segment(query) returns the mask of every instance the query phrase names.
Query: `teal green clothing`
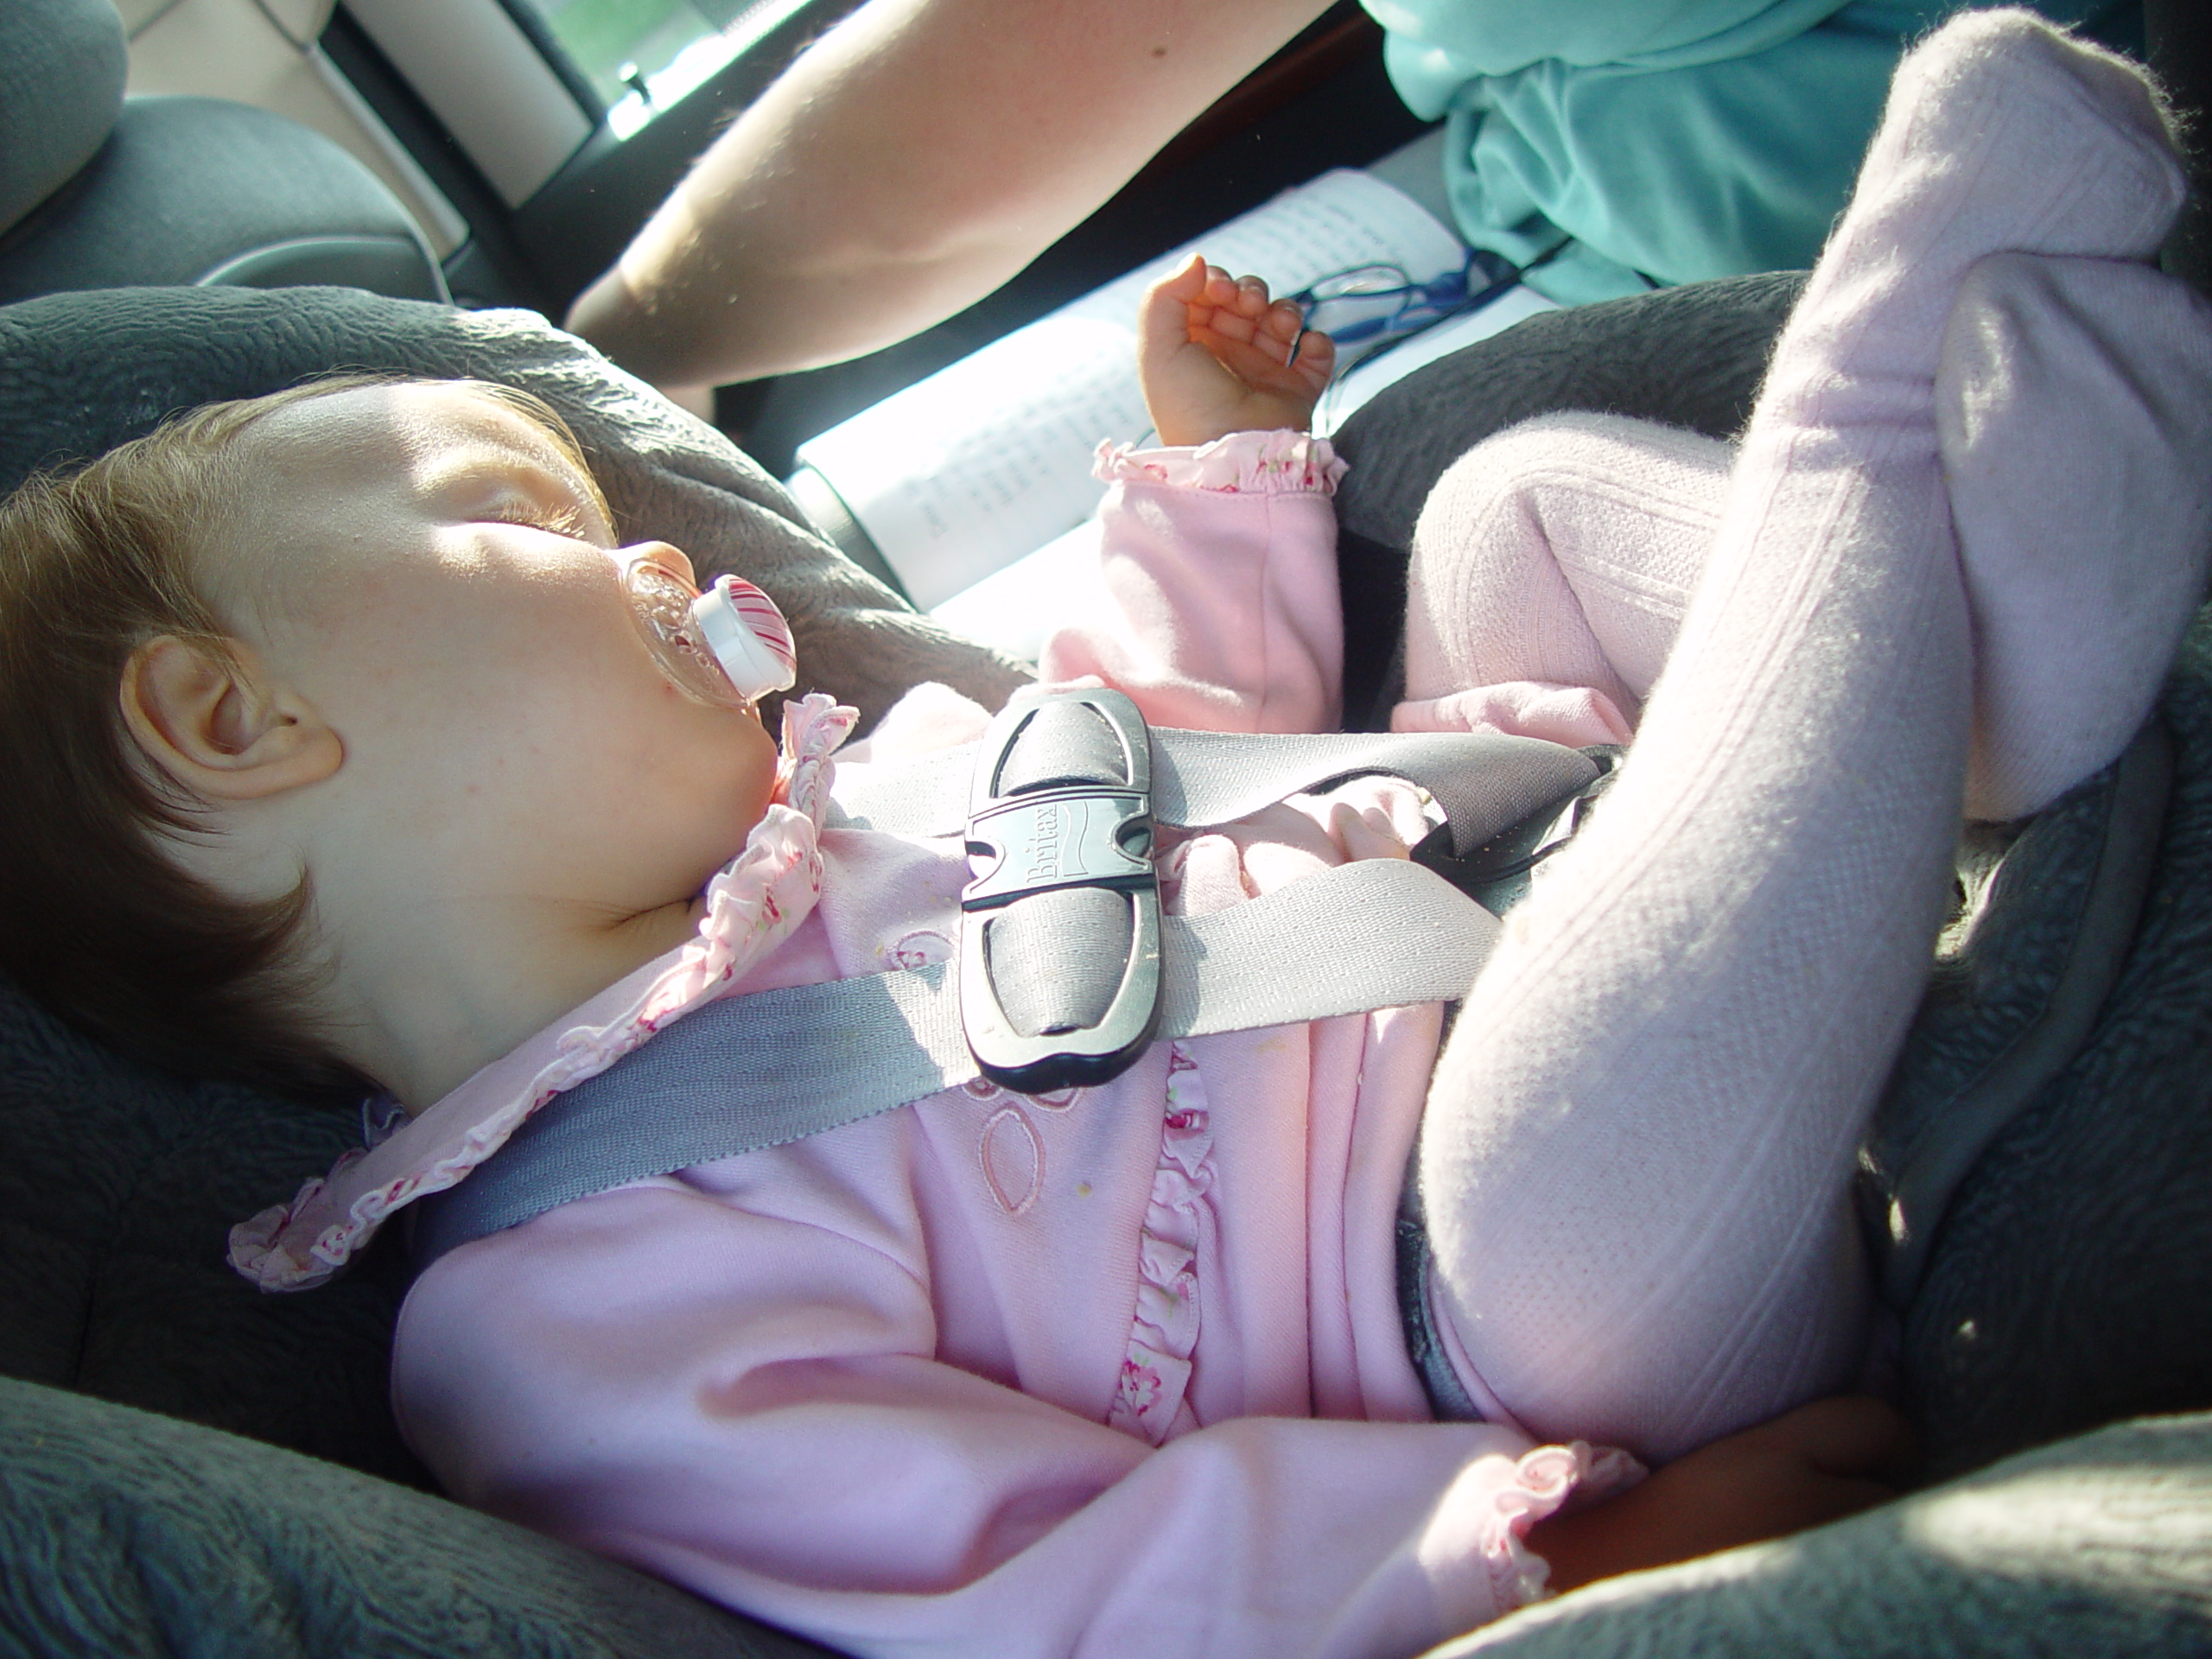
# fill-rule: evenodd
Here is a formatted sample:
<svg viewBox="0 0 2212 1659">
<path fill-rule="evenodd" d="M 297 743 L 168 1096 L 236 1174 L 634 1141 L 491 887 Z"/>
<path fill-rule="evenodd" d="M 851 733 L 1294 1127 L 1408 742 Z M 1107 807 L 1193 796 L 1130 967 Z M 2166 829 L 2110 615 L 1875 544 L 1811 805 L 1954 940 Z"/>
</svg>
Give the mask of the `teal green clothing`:
<svg viewBox="0 0 2212 1659">
<path fill-rule="evenodd" d="M 1363 0 L 1389 32 L 1384 60 L 1396 90 L 1415 114 L 1447 121 L 1446 186 L 1463 235 L 1522 265 L 1560 250 L 1530 275 L 1530 284 L 1567 303 L 1607 298 L 1662 283 L 1810 265 L 1848 193 L 1904 45 L 1971 0 Z M 2086 24 L 2114 9 L 2114 0 L 2036 0 L 2036 9 L 2061 23 Z"/>
</svg>

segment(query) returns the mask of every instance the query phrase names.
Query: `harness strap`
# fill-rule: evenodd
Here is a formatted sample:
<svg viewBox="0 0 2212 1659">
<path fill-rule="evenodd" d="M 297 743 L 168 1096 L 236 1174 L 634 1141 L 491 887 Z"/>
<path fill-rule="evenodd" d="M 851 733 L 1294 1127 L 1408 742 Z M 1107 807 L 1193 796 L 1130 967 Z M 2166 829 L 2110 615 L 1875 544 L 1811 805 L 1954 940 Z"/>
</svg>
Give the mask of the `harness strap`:
<svg viewBox="0 0 2212 1659">
<path fill-rule="evenodd" d="M 1380 773 L 1404 778 L 1427 789 L 1447 816 L 1455 854 L 1465 854 L 1591 784 L 1602 769 L 1582 752 L 1538 740 L 1489 734 L 1358 734 L 1262 736 L 1154 728 L 1150 729 L 1152 812 L 1156 821 L 1185 827 L 1229 823 L 1294 794 L 1324 790 L 1356 776 Z M 969 818 L 976 746 L 966 746 L 896 766 L 852 768 L 838 773 L 831 825 L 914 836 L 961 834 Z"/>
<path fill-rule="evenodd" d="M 941 964 L 727 999 L 689 1014 L 605 1072 L 569 1090 L 535 1114 L 499 1152 L 457 1186 L 415 1205 L 414 1250 L 420 1267 L 455 1247 L 597 1191 L 823 1133 L 958 1085 L 982 1075 L 963 1032 L 955 977 Z M 1197 918 L 1163 918 L 1161 1037 L 1203 1036 L 1462 996 L 1497 939 L 1499 922 L 1436 873 L 1408 861 L 1376 860 L 1333 868 L 1228 910 Z"/>
<path fill-rule="evenodd" d="M 549 1102 L 465 1182 L 413 1206 L 418 1262 L 594 1192 L 823 1133 L 984 1076 L 974 1046 L 974 1007 L 963 1025 L 960 977 L 942 965 L 728 998 L 691 1013 L 603 1072 Z M 1013 705 L 983 744 L 898 766 L 855 768 L 839 777 L 833 823 L 917 836 L 982 834 L 976 802 L 1027 789 L 1056 797 L 1065 782 L 1130 784 L 1129 768 L 1147 773 L 1151 820 L 1187 825 L 1230 823 L 1288 796 L 1375 772 L 1419 783 L 1446 811 L 1454 859 L 1472 874 L 1497 855 L 1526 854 L 1515 832 L 1592 787 L 1605 768 L 1586 753 L 1535 740 L 1464 734 L 1254 736 L 1163 729 L 1111 734 L 1074 703 L 1112 702 L 1119 693 L 1079 692 L 1040 712 Z M 1048 982 L 1052 1001 L 1015 1011 L 1025 1024 L 1062 1024 L 1067 997 L 1098 1001 L 1116 976 L 1067 973 L 1070 951 L 1158 967 L 1157 1037 L 1204 1036 L 1463 996 L 1498 936 L 1496 918 L 1424 863 L 1383 859 L 1338 867 L 1214 915 L 1145 919 L 1159 946 L 1108 950 L 1104 919 L 1081 910 L 1094 883 L 1019 892 L 995 918 L 1006 982 Z M 963 925 L 963 957 L 991 949 L 989 932 Z M 1025 751 L 1013 735 L 1026 728 L 1039 740 Z"/>
</svg>

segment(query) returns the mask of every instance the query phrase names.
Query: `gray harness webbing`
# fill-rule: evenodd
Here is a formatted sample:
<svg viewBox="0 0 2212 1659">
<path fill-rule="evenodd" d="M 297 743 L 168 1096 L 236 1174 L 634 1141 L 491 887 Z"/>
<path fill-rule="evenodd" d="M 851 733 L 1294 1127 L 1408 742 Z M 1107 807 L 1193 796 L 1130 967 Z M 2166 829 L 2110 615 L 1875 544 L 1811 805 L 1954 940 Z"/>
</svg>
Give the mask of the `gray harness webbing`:
<svg viewBox="0 0 2212 1659">
<path fill-rule="evenodd" d="M 452 1249 L 599 1190 L 823 1133 L 983 1076 L 963 1018 L 959 975 L 941 964 L 725 999 L 689 1014 L 608 1069 L 547 1103 L 464 1183 L 415 1205 L 413 1248 L 420 1267 Z M 1381 859 L 1334 868 L 1224 911 L 1194 918 L 1158 917 L 1158 1014 L 1144 1038 L 1203 1036 L 1462 996 L 1496 941 L 1497 920 L 1434 871 L 1415 862 Z M 1364 773 L 1389 773 L 1421 784 L 1446 811 L 1455 855 L 1476 854 L 1587 790 L 1603 769 L 1580 752 L 1533 741 L 1476 734 L 1259 738 L 1163 730 L 1150 733 L 1152 801 L 1158 817 L 1188 825 L 1227 823 L 1287 797 Z M 868 768 L 867 788 L 838 786 L 834 822 L 907 834 L 956 833 L 966 823 L 978 752 L 969 748 L 904 768 Z M 1003 785 L 1051 793 L 1067 767 L 1009 784 L 1005 750 L 994 760 L 987 741 L 983 753 Z M 1018 896 L 1010 909 L 1096 890 L 1081 884 Z"/>
<path fill-rule="evenodd" d="M 1229 823 L 1296 793 L 1320 791 L 1358 775 L 1385 774 L 1407 779 L 1427 789 L 1447 818 L 1455 854 L 1466 854 L 1592 782 L 1600 769 L 1580 751 L 1535 740 L 1488 734 L 1356 734 L 1269 736 L 1151 728 L 1153 814 L 1161 823 L 1185 826 Z M 968 817 L 977 746 L 966 746 L 898 767 L 874 767 L 837 782 L 831 824 L 912 836 L 959 834 Z"/>
</svg>

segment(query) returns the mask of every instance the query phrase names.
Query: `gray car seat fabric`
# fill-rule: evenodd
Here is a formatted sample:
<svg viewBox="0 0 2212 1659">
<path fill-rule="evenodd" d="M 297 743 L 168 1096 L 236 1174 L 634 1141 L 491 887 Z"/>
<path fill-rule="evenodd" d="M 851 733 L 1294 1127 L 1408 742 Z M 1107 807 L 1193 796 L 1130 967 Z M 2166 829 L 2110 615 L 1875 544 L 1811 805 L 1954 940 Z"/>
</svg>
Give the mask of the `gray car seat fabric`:
<svg viewBox="0 0 2212 1659">
<path fill-rule="evenodd" d="M 0 1655 L 203 1655 L 239 1659 L 409 1655 L 655 1656 L 657 1659 L 798 1659 L 827 1650 L 709 1606 L 664 1585 L 490 1517 L 311 1459 L 54 1389 L 0 1382 Z M 1515 1659 L 1804 1656 L 2190 1655 L 2212 1643 L 2212 1417 L 2128 1425 L 2016 1458 L 1967 1479 L 1796 1539 L 1599 1585 L 1435 1649 L 1429 1659 L 1495 1654 Z"/>
<path fill-rule="evenodd" d="M 1427 1659 L 1764 1659 L 1778 1655 L 1858 1659 L 2012 1659 L 2023 1655 L 2183 1659 L 2212 1647 L 2212 1421 L 2202 1415 L 2126 1425 L 2018 1456 L 1974 1476 L 1815 1531 L 1674 1567 L 1604 1582 L 1433 1650 Z"/>
<path fill-rule="evenodd" d="M 2012 826 L 1968 825 L 1958 863 L 1961 911 L 1939 943 L 1929 986 L 1860 1155 L 1869 1233 L 1881 1242 L 1881 1296 L 1900 1315 L 1912 1308 L 1952 1199 L 1983 1156 L 2082 1050 L 2110 1001 L 2140 926 L 2172 793 L 2173 746 L 2164 719 L 2147 721 L 2112 774 L 2074 791 L 2036 817 L 2023 835 Z"/>
<path fill-rule="evenodd" d="M 16 0 L 0 10 L 0 231 L 4 231 L 68 180 L 100 147 L 121 108 L 127 72 L 127 49 L 120 17 L 108 0 Z"/>
<path fill-rule="evenodd" d="M 1905 1317 L 1900 1360 L 1936 1475 L 1970 1469 L 1997 1456 L 2122 1416 L 2201 1408 L 2212 1403 L 2212 626 L 2201 615 L 2169 683 L 2162 713 L 2176 751 L 2173 787 L 2132 947 L 2083 1048 L 1994 1137 L 1953 1193 Z M 1990 975 L 1976 990 L 1939 983 L 1935 996 L 2015 995 Z M 2212 1579 L 2212 1556 L 2197 1569 Z"/>
<path fill-rule="evenodd" d="M 83 168 L 16 225 L 0 247 L 0 304 L 63 290 L 217 283 L 257 287 L 341 283 L 399 297 L 442 302 L 448 298 L 437 263 L 401 204 L 359 161 L 328 138 L 283 117 L 241 104 L 194 97 L 135 98 L 124 104 L 104 143 Z"/>
<path fill-rule="evenodd" d="M 192 1426 L 34 1385 L 0 1382 L 0 1423 L 8 1454 L 0 1463 L 0 1654 L 200 1655 L 222 1659 L 295 1659 L 300 1655 L 533 1656 L 551 1659 L 802 1659 L 823 1649 L 728 1613 L 666 1585 L 501 1521 L 331 1465 Z"/>
<path fill-rule="evenodd" d="M 122 99 L 128 59 L 121 18 L 108 0 L 10 0 L 0 11 L 0 304 L 66 289 L 208 283 L 265 287 L 325 283 L 356 286 L 401 298 L 449 299 L 438 262 L 407 211 L 368 168 L 332 140 L 288 118 L 244 105 L 190 96 Z"/>
<path fill-rule="evenodd" d="M 2162 704 L 2175 776 L 2133 938 L 2078 1056 L 1994 1128 L 1935 1230 L 1899 1344 L 1904 1384 L 1938 1470 L 1966 1471 L 2012 1449 L 2140 1412 L 2212 1406 L 2212 628 L 2199 621 Z M 92 1049 L 12 995 L 0 995 L 0 1372 L 139 1405 L 419 1483 L 384 1403 L 384 1367 L 404 1269 L 386 1249 L 312 1295 L 263 1298 L 222 1267 L 223 1227 L 278 1199 L 359 1137 L 351 1116 L 142 1072 Z M 1013 668 L 936 632 L 791 522 L 779 490 L 724 444 L 534 320 L 456 314 L 352 295 L 201 291 L 59 296 L 0 312 L 0 486 L 47 459 L 92 454 L 178 408 L 345 364 L 496 375 L 551 397 L 595 451 L 625 524 L 742 569 L 793 610 L 804 655 L 837 690 L 874 709 L 915 677 L 954 677 L 995 702 Z M 1967 1503 L 1938 1492 L 1802 1539 L 1601 1587 L 1493 1626 L 1480 1640 L 1503 1651 L 1655 1655 L 2018 1650 L 2051 1618 L 2056 1650 L 2186 1652 L 2212 1645 L 2201 1586 L 2212 1580 L 2212 1427 L 2197 1419 L 2077 1441 L 1977 1476 Z M 28 1456 L 36 1491 L 10 1473 L 0 1533 L 11 1599 L 99 1594 L 118 1550 L 188 1561 L 209 1535 L 259 1564 L 289 1558 L 238 1534 L 240 1510 L 182 1503 L 210 1433 L 27 1389 L 0 1392 L 0 1468 Z M 1705 388 L 1681 418 L 1705 421 L 1748 398 L 1784 300 L 1754 278 L 1735 301 L 1654 296 L 1544 319 L 1524 362 L 1511 333 L 1484 345 L 1478 378 L 1451 359 L 1403 384 L 1414 409 L 1448 410 L 1462 435 L 1551 407 L 1624 407 L 1663 416 L 1685 383 Z M 2002 911 L 2079 885 L 1998 878 L 1962 939 L 1945 1018 L 1980 1014 L 1980 1040 L 1937 1045 L 1917 1086 L 1940 1096 L 1971 1084 L 2075 943 L 2075 912 Z M 362 1592 L 358 1575 L 272 1570 L 302 1619 L 274 1645 L 196 1650 L 337 1654 L 460 1650 L 344 1607 Z M 571 1594 L 539 1577 L 526 1619 L 486 1626 L 476 1652 L 623 1651 L 575 1645 L 612 1618 L 602 1579 Z M 167 1632 L 237 1627 L 209 1575 L 164 1568 L 164 1577 L 118 1577 L 118 1593 L 160 1601 Z M 449 1594 L 396 1567 L 384 1541 L 439 1503 L 379 1488 L 355 1548 L 405 1598 Z M 269 1491 L 275 1534 L 297 1530 L 288 1482 L 352 1493 L 353 1476 L 270 1454 L 238 1465 Z M 2068 871 L 2103 845 L 2093 788 L 2025 848 Z M 0 1629 L 27 1653 L 84 1651 L 58 1627 L 0 1607 Z M 1363 428 L 1378 478 L 1389 452 L 1424 442 L 1420 418 Z M 123 1467 L 116 1478 L 42 1460 L 42 1435 Z M 2023 934 L 2048 943 L 2000 973 L 1974 953 Z M 1622 357 L 1624 315 L 1642 315 L 1633 361 Z M 73 1503 L 124 1543 L 84 1530 Z"/>
</svg>

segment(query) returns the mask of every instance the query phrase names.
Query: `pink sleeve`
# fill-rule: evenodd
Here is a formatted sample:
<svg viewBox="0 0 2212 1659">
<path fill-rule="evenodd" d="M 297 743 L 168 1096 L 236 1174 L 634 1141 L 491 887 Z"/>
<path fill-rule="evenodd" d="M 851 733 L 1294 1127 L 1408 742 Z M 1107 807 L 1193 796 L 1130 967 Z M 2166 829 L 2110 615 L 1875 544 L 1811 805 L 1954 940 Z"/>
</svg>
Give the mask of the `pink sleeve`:
<svg viewBox="0 0 2212 1659">
<path fill-rule="evenodd" d="M 1132 696 L 1150 721 L 1166 726 L 1228 731 L 1300 732 L 1333 730 L 1338 723 L 1342 664 L 1342 625 L 1335 556 L 1336 526 L 1331 495 L 1343 468 L 1326 443 L 1300 432 L 1237 433 L 1200 448 L 1102 451 L 1098 472 L 1111 486 L 1101 506 L 1103 601 L 1096 616 L 1048 639 L 1039 665 L 1047 682 L 1095 676 Z"/>
<path fill-rule="evenodd" d="M 1188 1433 L 1157 1450 L 1090 1418 L 935 1359 L 935 1320 L 896 1213 L 855 1217 L 850 1232 L 738 1209 L 668 1179 L 586 1199 L 444 1256 L 418 1280 L 404 1308 L 394 1363 L 395 1402 L 409 1439 L 454 1496 L 863 1656 L 1076 1655 L 1362 1656 L 1417 1652 L 1541 1594 L 1544 1568 L 1519 1537 L 1573 1490 L 1618 1478 L 1583 1447 L 1538 1447 L 1510 1427 L 1243 1418 Z"/>
</svg>

